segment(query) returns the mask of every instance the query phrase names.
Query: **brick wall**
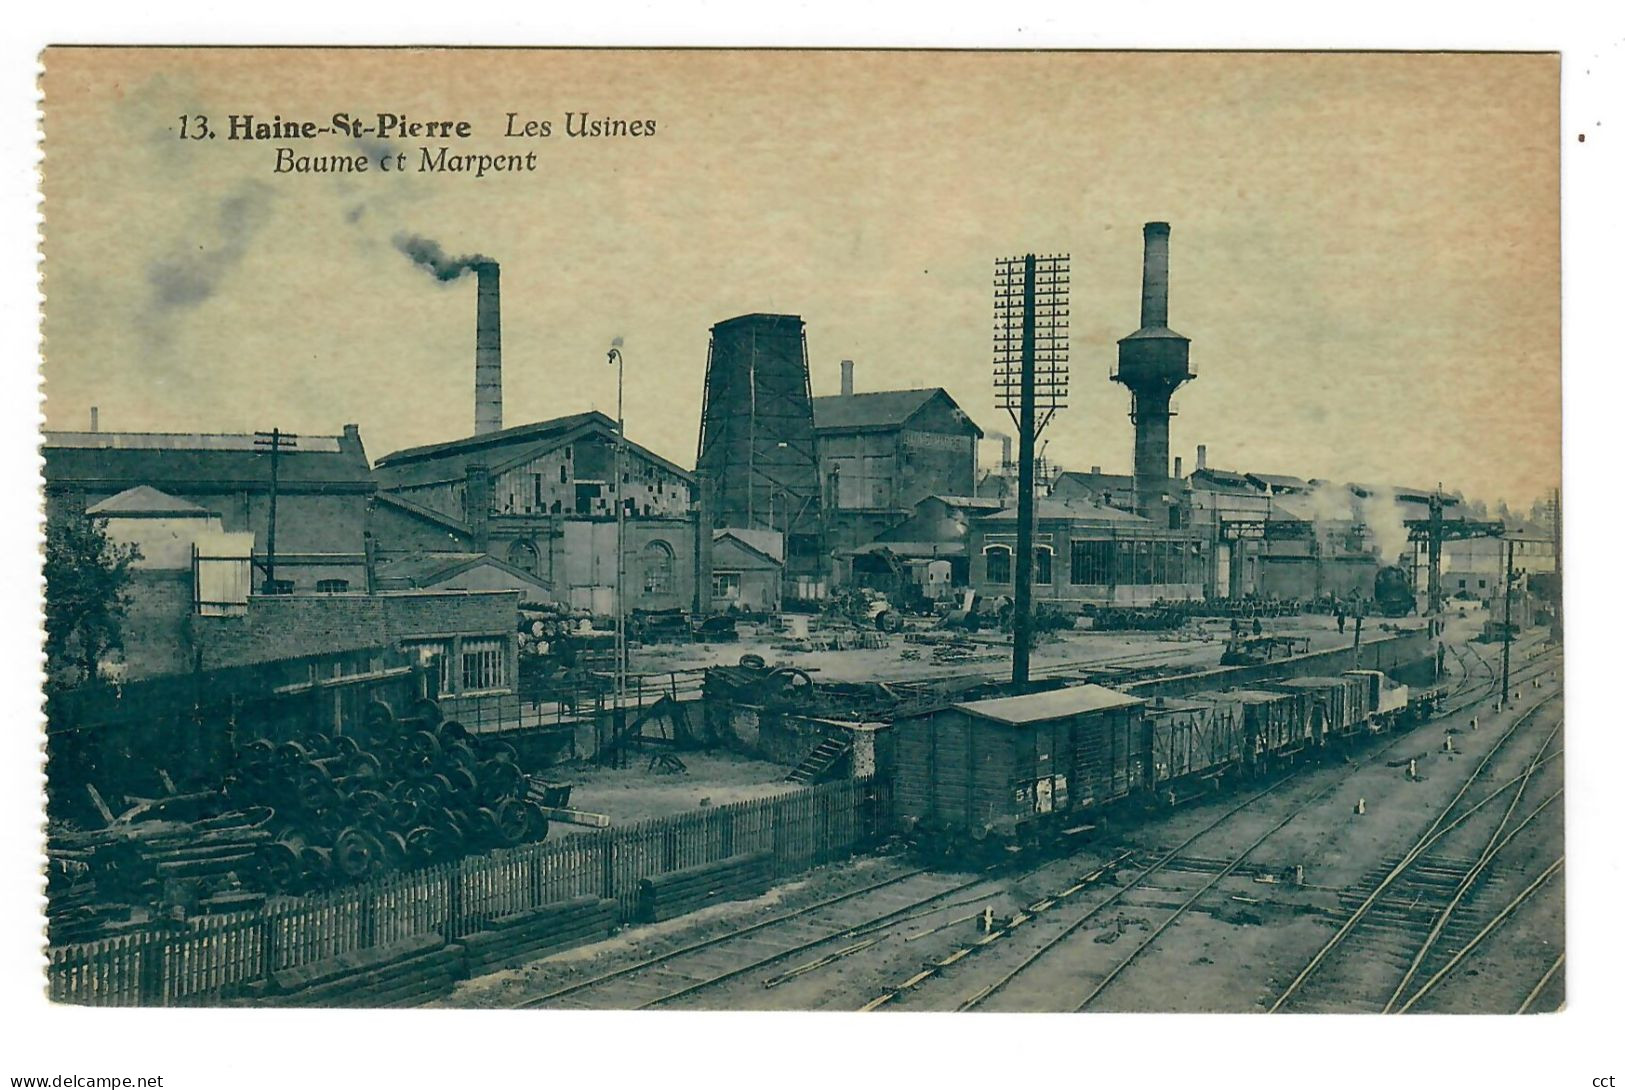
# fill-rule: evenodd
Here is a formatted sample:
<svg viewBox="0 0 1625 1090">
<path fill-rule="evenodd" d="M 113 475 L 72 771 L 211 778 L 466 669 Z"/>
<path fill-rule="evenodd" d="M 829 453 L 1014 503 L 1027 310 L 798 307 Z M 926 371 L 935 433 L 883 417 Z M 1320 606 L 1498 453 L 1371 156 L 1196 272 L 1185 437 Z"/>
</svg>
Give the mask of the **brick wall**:
<svg viewBox="0 0 1625 1090">
<path fill-rule="evenodd" d="M 130 679 L 189 671 L 192 665 L 192 637 L 187 623 L 192 607 L 192 574 L 189 568 L 181 570 L 134 569 L 131 573 L 131 581 L 126 593 L 127 609 L 123 625 L 124 656 L 126 677 Z"/>
</svg>

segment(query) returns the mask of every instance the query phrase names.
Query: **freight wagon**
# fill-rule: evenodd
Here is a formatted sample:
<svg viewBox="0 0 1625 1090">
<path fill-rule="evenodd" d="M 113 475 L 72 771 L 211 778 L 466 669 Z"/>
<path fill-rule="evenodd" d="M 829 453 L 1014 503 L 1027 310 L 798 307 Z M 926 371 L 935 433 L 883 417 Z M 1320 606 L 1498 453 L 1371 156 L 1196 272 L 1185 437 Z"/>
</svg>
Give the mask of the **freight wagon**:
<svg viewBox="0 0 1625 1090">
<path fill-rule="evenodd" d="M 1228 776 L 1249 776 L 1340 739 L 1408 725 L 1433 713 L 1442 695 L 1437 689 L 1415 694 L 1375 671 L 1352 671 L 1344 675 L 1285 679 L 1252 689 L 1203 692 L 1146 701 L 1097 685 L 1081 685 L 1025 695 L 968 701 L 898 720 L 893 726 L 896 760 L 894 794 L 898 815 L 918 839 L 950 852 L 974 846 L 1026 846 L 1099 823 L 1103 807 L 1134 798 L 1143 804 L 1175 803 L 1214 788 Z"/>
<path fill-rule="evenodd" d="M 895 803 L 906 826 L 948 851 L 961 846 L 965 839 L 1019 845 L 1033 842 L 1040 829 L 1064 830 L 1069 815 L 1092 810 L 1135 793 L 1145 784 L 1146 747 L 1142 729 L 1142 700 L 1096 685 L 1081 685 L 1052 691 L 958 703 L 925 715 L 898 720 L 893 729 L 896 766 Z"/>
<path fill-rule="evenodd" d="M 1231 694 L 1201 693 L 1182 698 L 1155 697 L 1143 710 L 1149 763 L 1145 776 L 1146 785 L 1174 802 L 1211 786 L 1227 773 L 1252 771 L 1258 746 L 1248 736 L 1245 704 Z"/>
</svg>

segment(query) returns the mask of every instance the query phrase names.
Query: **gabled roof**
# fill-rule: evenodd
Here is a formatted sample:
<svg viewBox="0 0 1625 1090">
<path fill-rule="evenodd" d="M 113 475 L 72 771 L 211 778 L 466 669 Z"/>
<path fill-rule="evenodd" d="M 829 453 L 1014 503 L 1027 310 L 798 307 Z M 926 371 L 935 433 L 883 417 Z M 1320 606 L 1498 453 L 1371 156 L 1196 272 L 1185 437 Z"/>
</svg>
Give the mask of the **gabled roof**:
<svg viewBox="0 0 1625 1090">
<path fill-rule="evenodd" d="M 776 532 L 738 528 L 713 529 L 713 542 L 731 541 L 738 547 L 759 557 L 769 563 L 780 566 L 784 565 L 782 539 Z M 764 540 L 768 537 L 780 538 L 780 542 L 776 548 L 771 541 Z"/>
<path fill-rule="evenodd" d="M 114 517 L 136 517 L 205 518 L 212 517 L 212 513 L 203 507 L 160 491 L 147 485 L 138 485 L 117 494 L 87 508 L 87 516 Z"/>
<path fill-rule="evenodd" d="M 464 479 L 470 466 L 483 465 L 495 473 L 529 462 L 577 439 L 594 435 L 613 440 L 616 433 L 615 421 L 599 411 L 592 411 L 511 427 L 480 435 L 392 452 L 379 459 L 373 471 L 381 489 L 421 486 Z M 656 463 L 686 481 L 693 482 L 692 473 L 629 440 L 626 445 L 630 453 Z"/>
<path fill-rule="evenodd" d="M 404 589 L 393 584 L 406 584 L 405 590 L 429 587 L 480 566 L 492 567 L 541 589 L 551 589 L 544 580 L 485 553 L 475 552 L 432 552 L 391 560 L 380 564 L 375 576 L 383 589 Z"/>
<path fill-rule="evenodd" d="M 1142 704 L 1144 700 L 1099 685 L 1085 684 L 1036 693 L 953 704 L 954 708 L 969 714 L 1009 725 L 1022 725 L 1049 721 L 1094 712 Z"/>
<path fill-rule="evenodd" d="M 1217 490 L 1228 490 L 1248 494 L 1262 494 L 1262 488 L 1254 483 L 1244 474 L 1236 471 L 1206 467 L 1193 471 L 1190 475 L 1191 480 Z"/>
<path fill-rule="evenodd" d="M 852 432 L 900 428 L 935 399 L 942 398 L 980 438 L 984 433 L 963 411 L 943 388 L 932 388 L 870 392 L 812 398 L 815 429 L 821 432 Z"/>
<path fill-rule="evenodd" d="M 44 436 L 45 479 L 50 487 L 73 486 L 91 490 L 120 490 L 140 485 L 173 491 L 195 492 L 208 489 L 257 491 L 269 489 L 270 453 L 249 434 L 71 432 L 46 432 Z M 371 491 L 371 469 L 358 432 L 350 428 L 344 435 L 298 435 L 278 457 L 279 486 L 290 491 Z"/>
<path fill-rule="evenodd" d="M 376 502 L 397 508 L 405 512 L 453 531 L 466 535 L 472 535 L 472 528 L 461 520 L 393 492 L 381 491 L 375 497 Z"/>
<path fill-rule="evenodd" d="M 1133 491 L 1133 475 L 1074 471 L 1063 471 L 1057 478 L 1052 490 L 1063 483 L 1079 486 L 1091 492 L 1108 491 Z"/>
<path fill-rule="evenodd" d="M 781 565 L 784 560 L 784 542 L 783 535 L 777 531 L 754 528 L 725 527 L 713 530 L 713 542 L 729 537 Z"/>
<path fill-rule="evenodd" d="M 1248 473 L 1247 478 L 1261 489 L 1268 487 L 1278 492 L 1284 490 L 1295 492 L 1302 492 L 1311 490 L 1310 483 L 1299 477 L 1284 475 Z"/>
</svg>

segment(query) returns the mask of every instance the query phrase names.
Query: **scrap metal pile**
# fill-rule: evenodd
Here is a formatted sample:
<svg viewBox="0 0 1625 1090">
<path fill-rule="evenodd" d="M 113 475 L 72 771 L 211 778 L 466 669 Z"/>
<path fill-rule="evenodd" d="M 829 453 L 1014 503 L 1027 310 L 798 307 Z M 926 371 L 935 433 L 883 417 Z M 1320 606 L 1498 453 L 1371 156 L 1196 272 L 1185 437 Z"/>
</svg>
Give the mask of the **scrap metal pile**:
<svg viewBox="0 0 1625 1090">
<path fill-rule="evenodd" d="M 52 942 L 74 941 L 122 923 L 144 923 L 143 916 L 249 908 L 268 894 L 311 892 L 459 857 L 472 852 L 544 839 L 549 828 L 545 809 L 530 797 L 533 786 L 510 746 L 476 737 L 454 721 L 443 720 L 434 701 L 420 700 L 409 717 L 397 719 L 386 703 L 371 702 L 362 721 L 333 736 L 313 732 L 289 741 L 253 740 L 239 747 L 230 777 L 216 790 L 138 801 L 98 830 L 54 828 L 48 842 Z"/>
</svg>

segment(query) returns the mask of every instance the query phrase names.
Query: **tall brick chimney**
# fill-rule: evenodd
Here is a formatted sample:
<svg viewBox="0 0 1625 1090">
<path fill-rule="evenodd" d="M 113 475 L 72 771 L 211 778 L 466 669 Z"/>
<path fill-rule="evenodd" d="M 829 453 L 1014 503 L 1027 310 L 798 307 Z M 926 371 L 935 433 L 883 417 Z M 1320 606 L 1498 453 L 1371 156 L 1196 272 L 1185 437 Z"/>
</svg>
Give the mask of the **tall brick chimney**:
<svg viewBox="0 0 1625 1090">
<path fill-rule="evenodd" d="M 844 359 L 841 363 L 841 384 L 840 391 L 842 397 L 851 397 L 854 393 L 854 360 Z"/>
<path fill-rule="evenodd" d="M 500 272 L 496 262 L 482 262 L 474 266 L 478 280 L 477 295 L 475 369 L 475 436 L 500 430 L 502 426 L 502 406 Z"/>
</svg>

